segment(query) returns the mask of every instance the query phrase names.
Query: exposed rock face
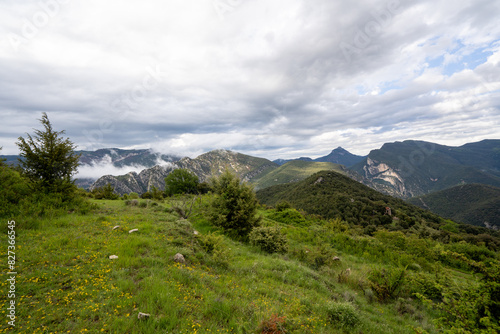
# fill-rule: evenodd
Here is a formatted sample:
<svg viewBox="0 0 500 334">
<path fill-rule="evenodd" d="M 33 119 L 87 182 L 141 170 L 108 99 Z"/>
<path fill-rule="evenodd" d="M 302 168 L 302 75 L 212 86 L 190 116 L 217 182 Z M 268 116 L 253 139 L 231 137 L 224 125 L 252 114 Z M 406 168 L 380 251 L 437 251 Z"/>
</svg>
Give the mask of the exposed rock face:
<svg viewBox="0 0 500 334">
<path fill-rule="evenodd" d="M 401 175 L 399 175 L 398 171 L 392 168 L 384 163 L 373 160 L 368 157 L 365 166 L 363 167 L 364 173 L 365 178 L 372 181 L 375 189 L 390 193 L 391 195 L 395 195 L 401 197 L 405 197 L 409 195 L 405 186 L 405 181 Z"/>
<path fill-rule="evenodd" d="M 352 170 L 364 176 L 363 183 L 377 190 L 397 197 L 406 198 L 414 197 L 449 188 L 462 184 L 485 184 L 500 187 L 500 140 L 485 140 L 480 142 L 466 144 L 459 147 L 446 146 L 424 141 L 407 140 L 402 142 L 386 143 L 379 149 L 371 151 L 367 158 L 350 168 Z"/>
<path fill-rule="evenodd" d="M 199 177 L 200 182 L 206 181 L 212 177 L 217 176 L 223 173 L 225 169 L 228 169 L 237 175 L 243 180 L 249 182 L 253 179 L 259 177 L 272 170 L 278 167 L 276 164 L 266 159 L 253 157 L 231 151 L 223 150 L 216 150 L 204 154 L 194 159 L 187 157 L 168 165 L 156 166 L 143 170 L 138 174 L 133 172 L 120 176 L 115 176 L 107 175 L 100 178 L 91 186 L 91 190 L 105 185 L 109 183 L 115 188 L 115 192 L 121 195 L 126 193 L 135 192 L 141 194 L 150 190 L 154 186 L 160 190 L 164 190 L 165 184 L 164 178 L 175 169 L 180 168 L 188 169 Z"/>
</svg>

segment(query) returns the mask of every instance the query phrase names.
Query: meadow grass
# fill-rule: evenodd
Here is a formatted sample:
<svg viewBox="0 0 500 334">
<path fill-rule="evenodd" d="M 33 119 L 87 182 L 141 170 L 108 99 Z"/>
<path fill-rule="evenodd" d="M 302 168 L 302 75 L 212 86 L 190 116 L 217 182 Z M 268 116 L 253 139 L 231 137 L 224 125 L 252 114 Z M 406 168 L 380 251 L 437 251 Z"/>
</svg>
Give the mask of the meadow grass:
<svg viewBox="0 0 500 334">
<path fill-rule="evenodd" d="M 200 244 L 193 230 L 202 234 L 219 233 L 205 218 L 202 201 L 196 206 L 192 217 L 183 219 L 169 208 L 176 204 L 167 200 L 158 204 L 142 201 L 146 205 L 126 206 L 123 200 L 95 202 L 98 208 L 86 216 L 73 213 L 51 219 L 41 220 L 34 229 L 18 229 L 16 243 L 17 276 L 16 289 L 16 328 L 8 326 L 6 318 L 7 282 L 2 280 L 1 308 L 2 325 L 0 333 L 256 333 L 276 327 L 275 333 L 395 333 L 436 332 L 431 319 L 437 315 L 414 300 L 380 303 L 369 296 L 370 287 L 366 277 L 368 272 L 378 266 L 388 266 L 395 261 L 380 258 L 377 262 L 372 255 L 362 256 L 366 250 L 349 252 L 350 243 L 340 238 L 324 248 L 324 235 L 310 227 L 295 227 L 265 219 L 263 223 L 281 226 L 286 231 L 291 248 L 288 254 L 267 254 L 257 247 L 223 236 L 223 253 L 208 253 Z M 348 327 L 339 322 L 332 312 L 341 312 L 346 302 L 352 315 Z M 175 253 L 183 253 L 187 263 L 173 262 Z M 317 258 L 341 255 L 342 261 L 331 262 Z M 405 303 L 411 304 L 406 309 L 414 310 L 412 314 L 397 312 Z M 151 314 L 148 320 L 138 320 L 138 312 Z M 2 233 L 1 245 L 6 245 L 6 233 Z M 469 278 L 462 274 L 458 279 L 467 283 Z M 118 259 L 110 260 L 109 255 L 117 255 Z M 341 278 L 348 268 L 350 275 Z"/>
</svg>

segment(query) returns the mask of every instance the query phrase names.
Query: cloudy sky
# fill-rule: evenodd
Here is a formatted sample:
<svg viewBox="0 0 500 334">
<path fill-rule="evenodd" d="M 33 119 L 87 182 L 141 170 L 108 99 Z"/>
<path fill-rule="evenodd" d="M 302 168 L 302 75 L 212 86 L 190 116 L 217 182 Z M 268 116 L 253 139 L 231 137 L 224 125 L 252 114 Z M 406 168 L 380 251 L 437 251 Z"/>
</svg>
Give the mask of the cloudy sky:
<svg viewBox="0 0 500 334">
<path fill-rule="evenodd" d="M 0 5 L 0 142 L 3 154 L 17 154 L 16 139 L 41 127 L 38 118 L 46 111 L 55 129 L 66 130 L 66 135 L 82 149 L 92 150 L 107 147 L 130 148 L 151 148 L 159 152 L 193 156 L 217 148 L 224 148 L 271 159 L 326 155 L 335 147 L 341 146 L 354 153 L 363 155 L 387 142 L 416 139 L 456 146 L 488 138 L 500 138 L 500 0 L 423 0 L 419 1 L 337 0 L 44 0 L 1 0 Z"/>
</svg>

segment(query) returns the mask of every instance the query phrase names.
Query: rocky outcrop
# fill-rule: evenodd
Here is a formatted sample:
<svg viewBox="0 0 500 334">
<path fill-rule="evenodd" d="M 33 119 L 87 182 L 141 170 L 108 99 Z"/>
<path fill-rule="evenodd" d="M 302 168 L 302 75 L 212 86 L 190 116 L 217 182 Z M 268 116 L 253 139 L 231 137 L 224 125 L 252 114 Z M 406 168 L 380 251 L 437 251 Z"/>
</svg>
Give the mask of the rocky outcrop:
<svg viewBox="0 0 500 334">
<path fill-rule="evenodd" d="M 164 190 L 165 184 L 165 177 L 175 169 L 180 168 L 187 169 L 196 174 L 201 182 L 208 181 L 211 177 L 220 175 L 227 169 L 239 176 L 243 181 L 250 182 L 254 179 L 263 175 L 278 167 L 276 164 L 266 159 L 248 156 L 240 153 L 224 150 L 216 150 L 201 155 L 194 159 L 187 157 L 170 164 L 145 169 L 138 174 L 133 172 L 120 176 L 116 176 L 106 175 L 97 180 L 90 188 L 92 190 L 98 187 L 104 186 L 109 183 L 114 187 L 116 192 L 122 195 L 126 193 L 135 192 L 141 194 L 152 189 L 153 186 L 160 190 Z"/>
</svg>

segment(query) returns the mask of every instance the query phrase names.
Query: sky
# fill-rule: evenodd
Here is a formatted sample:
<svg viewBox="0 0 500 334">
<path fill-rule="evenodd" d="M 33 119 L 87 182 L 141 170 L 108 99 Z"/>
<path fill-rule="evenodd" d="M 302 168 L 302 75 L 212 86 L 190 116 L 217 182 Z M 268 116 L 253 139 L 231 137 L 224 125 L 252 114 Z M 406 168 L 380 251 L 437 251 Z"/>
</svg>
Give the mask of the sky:
<svg viewBox="0 0 500 334">
<path fill-rule="evenodd" d="M 1 154 L 18 154 L 16 139 L 42 127 L 39 120 L 45 111 L 55 130 L 62 130 L 82 150 L 105 148 L 150 148 L 155 151 L 193 157 L 208 151 L 221 148 L 270 159 L 324 156 L 339 145 L 355 154 L 364 155 L 388 142 L 415 139 L 456 146 L 485 139 L 500 139 L 500 0 L 445 0 L 397 1 L 360 0 L 354 1 L 326 0 L 105 0 L 1 0 L 0 5 L 0 136 Z"/>
</svg>

